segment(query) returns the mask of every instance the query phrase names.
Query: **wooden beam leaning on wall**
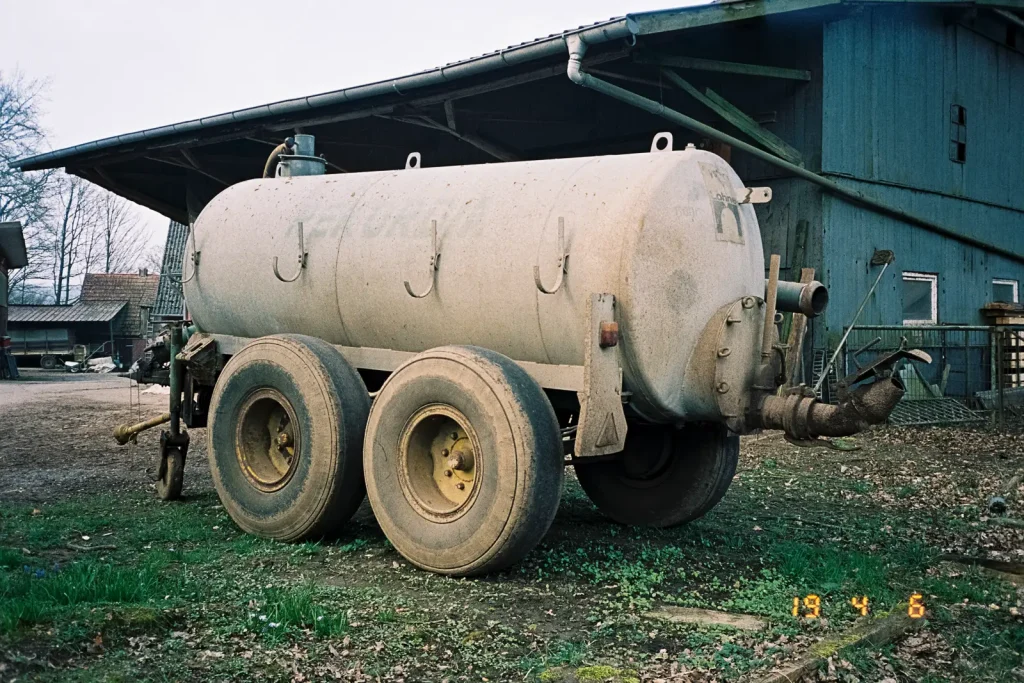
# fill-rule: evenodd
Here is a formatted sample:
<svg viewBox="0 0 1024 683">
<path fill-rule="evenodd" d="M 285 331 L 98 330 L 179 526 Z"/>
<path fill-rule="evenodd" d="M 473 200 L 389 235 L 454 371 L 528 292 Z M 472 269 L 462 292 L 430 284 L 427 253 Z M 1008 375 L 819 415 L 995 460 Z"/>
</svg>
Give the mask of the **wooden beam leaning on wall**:
<svg viewBox="0 0 1024 683">
<path fill-rule="evenodd" d="M 799 166 L 803 166 L 802 157 L 797 149 L 763 127 L 748 115 L 709 88 L 703 93 L 671 69 L 663 68 L 662 73 L 668 80 L 702 104 L 709 108 L 766 149 L 783 159 Z"/>
</svg>

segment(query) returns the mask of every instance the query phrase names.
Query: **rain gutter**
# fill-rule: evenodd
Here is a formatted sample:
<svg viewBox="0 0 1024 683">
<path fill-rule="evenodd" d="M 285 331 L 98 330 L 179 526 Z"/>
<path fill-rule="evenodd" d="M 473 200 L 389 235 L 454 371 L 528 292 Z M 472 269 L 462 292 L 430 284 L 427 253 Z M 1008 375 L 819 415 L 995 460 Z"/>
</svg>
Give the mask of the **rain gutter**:
<svg viewBox="0 0 1024 683">
<path fill-rule="evenodd" d="M 208 130 L 212 128 L 257 122 L 270 117 L 293 116 L 382 96 L 407 94 L 411 91 L 465 79 L 505 67 L 512 67 L 533 61 L 564 55 L 568 38 L 576 37 L 592 45 L 623 39 L 633 40 L 640 31 L 639 25 L 633 17 L 625 16 L 508 48 L 434 69 L 394 79 L 239 110 L 107 138 L 16 160 L 11 165 L 24 171 L 61 166 L 65 160 L 82 155 L 100 152 L 124 145 L 135 145 Z"/>
<path fill-rule="evenodd" d="M 984 250 L 1019 263 L 1024 263 L 1024 254 L 1019 253 L 961 233 L 955 230 L 881 202 L 857 191 L 838 184 L 818 174 L 796 165 L 650 99 L 586 73 L 582 69 L 582 60 L 589 44 L 583 35 L 571 34 L 564 38 L 569 51 L 567 75 L 575 84 L 596 91 L 670 121 L 678 125 L 729 145 L 823 188 L 827 192 L 846 201 L 970 246 Z"/>
</svg>

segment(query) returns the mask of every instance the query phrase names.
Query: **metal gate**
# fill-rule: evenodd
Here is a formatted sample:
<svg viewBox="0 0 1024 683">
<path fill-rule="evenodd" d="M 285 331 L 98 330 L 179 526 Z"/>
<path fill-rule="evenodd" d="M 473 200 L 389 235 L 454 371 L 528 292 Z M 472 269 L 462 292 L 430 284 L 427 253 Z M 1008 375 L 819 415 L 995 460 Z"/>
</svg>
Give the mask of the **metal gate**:
<svg viewBox="0 0 1024 683">
<path fill-rule="evenodd" d="M 906 347 L 921 349 L 931 354 L 932 364 L 905 363 L 896 370 L 907 388 L 906 395 L 890 418 L 892 424 L 937 424 L 980 421 L 991 418 L 1001 423 L 1010 412 L 1019 413 L 1024 407 L 1024 326 L 892 326 L 865 325 L 853 327 L 841 356 L 846 373 L 880 355 L 898 349 L 905 339 Z"/>
</svg>

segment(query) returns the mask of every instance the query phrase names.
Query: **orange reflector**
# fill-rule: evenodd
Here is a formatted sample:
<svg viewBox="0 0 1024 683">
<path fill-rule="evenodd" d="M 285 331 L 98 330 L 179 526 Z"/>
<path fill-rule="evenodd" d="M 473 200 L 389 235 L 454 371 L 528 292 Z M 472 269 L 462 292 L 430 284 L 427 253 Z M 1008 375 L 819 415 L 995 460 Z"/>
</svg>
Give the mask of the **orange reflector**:
<svg viewBox="0 0 1024 683">
<path fill-rule="evenodd" d="M 602 349 L 616 346 L 619 339 L 619 327 L 617 322 L 613 321 L 602 321 L 600 324 L 600 338 L 599 345 Z"/>
</svg>

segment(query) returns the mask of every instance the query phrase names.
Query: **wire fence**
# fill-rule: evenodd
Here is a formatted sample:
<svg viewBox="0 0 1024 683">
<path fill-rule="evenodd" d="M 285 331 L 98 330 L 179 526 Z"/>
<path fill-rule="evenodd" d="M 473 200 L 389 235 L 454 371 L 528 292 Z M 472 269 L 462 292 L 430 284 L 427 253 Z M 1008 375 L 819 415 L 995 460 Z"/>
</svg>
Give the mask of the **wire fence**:
<svg viewBox="0 0 1024 683">
<path fill-rule="evenodd" d="M 993 419 L 1001 423 L 1008 415 L 1024 413 L 1024 326 L 888 326 L 867 325 L 853 327 L 841 355 L 842 367 L 830 381 L 834 383 L 841 375 L 850 373 L 881 355 L 895 351 L 901 347 L 924 350 L 933 358 L 930 364 L 904 362 L 896 370 L 907 389 L 906 395 L 889 421 L 898 424 L 935 424 Z"/>
</svg>

